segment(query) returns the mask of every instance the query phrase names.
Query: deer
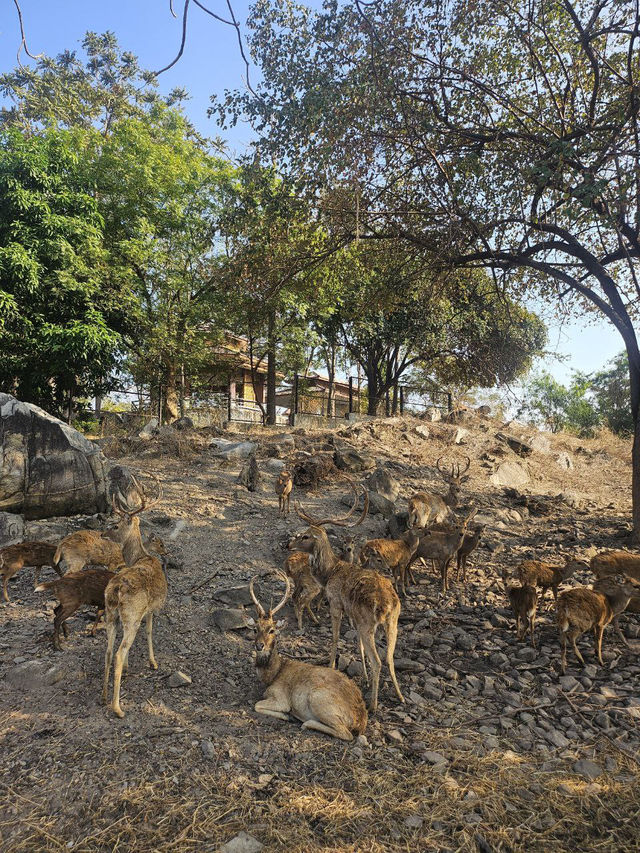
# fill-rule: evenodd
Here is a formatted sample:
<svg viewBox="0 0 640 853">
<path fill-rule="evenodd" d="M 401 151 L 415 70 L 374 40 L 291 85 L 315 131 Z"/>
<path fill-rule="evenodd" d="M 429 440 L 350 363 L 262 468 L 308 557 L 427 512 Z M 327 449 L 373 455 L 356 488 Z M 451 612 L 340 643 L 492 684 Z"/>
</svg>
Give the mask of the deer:
<svg viewBox="0 0 640 853">
<path fill-rule="evenodd" d="M 419 536 L 415 530 L 411 529 L 398 539 L 392 540 L 380 538 L 367 541 L 362 547 L 359 557 L 360 562 L 365 568 L 384 571 L 385 569 L 391 571 L 396 589 L 400 588 L 403 595 L 406 594 L 406 580 L 407 568 L 419 543 Z"/>
<path fill-rule="evenodd" d="M 105 615 L 107 642 L 102 698 L 106 705 L 118 617 L 122 626 L 123 637 L 115 655 L 113 689 L 112 710 L 120 718 L 125 717 L 120 702 L 121 677 L 128 668 L 128 653 L 140 626 L 142 619 L 146 617 L 146 630 L 150 668 L 158 669 L 154 653 L 152 640 L 153 618 L 164 606 L 168 590 L 166 577 L 160 560 L 145 550 L 140 534 L 138 514 L 148 507 L 143 490 L 138 486 L 141 499 L 141 506 L 133 511 L 120 507 L 126 533 L 125 542 L 128 557 L 133 561 L 131 565 L 124 568 L 110 580 L 105 590 Z M 161 497 L 159 493 L 154 503 Z"/>
<path fill-rule="evenodd" d="M 34 583 L 38 584 L 40 572 L 43 566 L 51 566 L 61 577 L 62 573 L 55 561 L 56 546 L 45 542 L 35 541 L 26 541 L 21 543 L 7 546 L 0 550 L 0 575 L 3 579 L 3 595 L 5 602 L 10 602 L 8 591 L 8 580 L 19 572 L 25 565 L 34 568 Z"/>
<path fill-rule="evenodd" d="M 346 527 L 361 524 L 368 511 L 368 495 L 364 487 L 364 508 L 358 520 L 350 524 L 346 521 L 355 511 L 359 497 L 355 484 L 347 477 L 356 497 L 348 514 L 341 518 L 316 519 L 311 516 L 297 503 L 296 510 L 298 516 L 310 526 L 289 542 L 289 549 L 303 551 L 310 555 L 310 565 L 313 576 L 323 587 L 329 604 L 332 624 L 332 644 L 328 665 L 333 669 L 335 665 L 342 615 L 346 614 L 357 632 L 364 675 L 368 681 L 366 661 L 368 657 L 371 673 L 371 689 L 368 707 L 373 712 L 377 709 L 381 663 L 375 644 L 375 634 L 379 625 L 383 626 L 387 641 L 387 664 L 397 697 L 401 702 L 405 701 L 396 678 L 393 656 L 397 639 L 397 625 L 401 607 L 399 598 L 390 580 L 378 573 L 356 564 L 352 565 L 338 558 L 331 547 L 324 525 L 329 524 Z"/>
<path fill-rule="evenodd" d="M 425 492 L 416 493 L 408 500 L 409 520 L 409 527 L 427 528 L 432 522 L 443 522 L 451 516 L 458 505 L 461 486 L 464 482 L 468 481 L 469 477 L 466 473 L 469 469 L 471 460 L 468 456 L 466 466 L 461 472 L 459 463 L 457 467 L 452 464 L 450 472 L 440 467 L 441 457 L 437 460 L 436 467 L 438 472 L 449 485 L 449 492 L 443 497 L 439 495 Z"/>
<path fill-rule="evenodd" d="M 637 588 L 627 580 L 620 584 L 609 582 L 599 588 L 591 589 L 584 587 L 573 588 L 560 593 L 557 602 L 557 619 L 561 648 L 561 672 L 565 674 L 567 661 L 567 636 L 570 640 L 577 658 L 584 667 L 584 660 L 576 644 L 576 640 L 586 631 L 593 630 L 596 656 L 600 665 L 604 666 L 601 651 L 603 632 L 607 625 L 625 610 Z"/>
<path fill-rule="evenodd" d="M 568 555 L 564 555 L 566 565 L 560 566 L 552 566 L 538 560 L 525 560 L 516 567 L 516 575 L 522 584 L 541 588 L 540 605 L 541 607 L 547 590 L 551 588 L 556 604 L 558 599 L 558 589 L 560 584 L 567 580 L 578 568 L 588 568 L 588 564 L 584 561 L 576 559 Z"/>
<path fill-rule="evenodd" d="M 66 621 L 83 605 L 93 606 L 98 608 L 91 632 L 95 637 L 97 625 L 105 606 L 105 590 L 109 582 L 115 577 L 115 573 L 106 569 L 98 567 L 93 567 L 77 572 L 67 572 L 64 576 L 52 581 L 36 585 L 35 591 L 39 592 L 48 591 L 60 602 L 54 609 L 54 622 L 53 645 L 56 650 L 61 651 L 60 632 L 61 627 L 66 640 L 68 635 Z"/>
<path fill-rule="evenodd" d="M 298 625 L 298 629 L 302 631 L 303 614 L 305 609 L 314 623 L 318 625 L 318 619 L 311 609 L 311 604 L 322 592 L 323 587 L 313 576 L 309 561 L 309 554 L 299 551 L 295 551 L 286 558 L 284 565 L 285 575 L 292 580 L 294 587 L 292 599 L 294 610 Z"/>
<path fill-rule="evenodd" d="M 274 617 L 287 601 L 290 588 L 289 578 L 279 573 L 286 586 L 285 594 L 276 607 L 266 611 L 256 596 L 254 588 L 256 577 L 251 578 L 249 591 L 256 608 L 256 620 L 254 646 L 256 673 L 266 688 L 263 698 L 255 704 L 254 708 L 257 713 L 283 720 L 290 720 L 290 715 L 302 722 L 302 728 L 321 732 L 346 741 L 352 741 L 354 736 L 364 733 L 367 723 L 367 712 L 361 692 L 355 683 L 344 674 L 329 667 L 315 665 L 281 656 L 278 650 L 277 641 L 279 623 L 274 622 Z"/>
<path fill-rule="evenodd" d="M 407 568 L 409 572 L 411 564 L 417 559 L 421 558 L 425 560 L 431 559 L 440 569 L 442 594 L 446 593 L 448 589 L 448 571 L 450 563 L 457 553 L 463 542 L 468 525 L 478 510 L 474 507 L 469 515 L 445 531 L 437 531 L 425 530 L 422 535 Z"/>
<path fill-rule="evenodd" d="M 287 470 L 282 470 L 277 479 L 275 485 L 275 490 L 278 497 L 279 505 L 279 515 L 284 516 L 289 514 L 290 498 L 291 492 L 293 488 L 293 479 L 291 473 Z"/>
<path fill-rule="evenodd" d="M 460 573 L 462 573 L 462 582 L 466 584 L 466 568 L 467 560 L 471 553 L 478 547 L 480 540 L 485 528 L 485 524 L 476 524 L 473 529 L 466 532 L 461 545 L 457 553 L 456 582 L 458 581 Z"/>
<path fill-rule="evenodd" d="M 527 584 L 521 585 L 510 585 L 505 570 L 502 575 L 506 593 L 516 621 L 517 638 L 521 641 L 525 638 L 528 630 L 530 635 L 531 645 L 535 649 L 535 622 L 537 606 L 537 595 L 535 587 Z"/>
<path fill-rule="evenodd" d="M 621 574 L 640 582 L 640 555 L 625 551 L 619 550 L 612 550 L 599 553 L 594 556 L 590 562 L 590 569 L 595 574 L 598 579 L 613 575 Z"/>
</svg>

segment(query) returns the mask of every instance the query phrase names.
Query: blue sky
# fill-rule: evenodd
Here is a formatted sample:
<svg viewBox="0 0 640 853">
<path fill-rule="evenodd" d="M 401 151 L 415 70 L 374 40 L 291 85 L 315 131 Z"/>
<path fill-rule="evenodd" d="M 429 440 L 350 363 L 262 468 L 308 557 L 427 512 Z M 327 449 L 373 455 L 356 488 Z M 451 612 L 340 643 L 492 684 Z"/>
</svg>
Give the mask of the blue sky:
<svg viewBox="0 0 640 853">
<path fill-rule="evenodd" d="M 120 44 L 137 55 L 143 67 L 153 70 L 163 67 L 175 57 L 181 38 L 181 0 L 173 0 L 178 19 L 171 16 L 167 0 L 70 0 L 20 0 L 31 53 L 43 52 L 54 55 L 65 49 L 77 49 L 86 30 L 101 32 L 110 29 L 117 34 Z M 180 61 L 160 78 L 160 86 L 164 91 L 180 85 L 192 94 L 185 109 L 197 128 L 206 135 L 220 135 L 227 140 L 231 151 L 241 154 L 252 137 L 251 128 L 242 125 L 222 134 L 207 114 L 211 93 L 223 95 L 225 89 L 242 87 L 244 78 L 244 64 L 240 56 L 234 30 L 219 23 L 191 4 L 187 45 Z M 590 372 L 601 367 L 623 347 L 620 337 L 606 321 L 581 323 L 550 324 L 549 349 L 566 360 L 548 359 L 541 366 L 563 381 L 569 378 L 572 369 Z M 12 0 L 0 0 L 3 13 L 0 19 L 0 71 L 10 70 L 16 63 L 16 51 L 20 40 L 18 24 Z M 232 0 L 236 15 L 244 24 L 248 11 L 248 0 Z M 219 0 L 210 0 L 210 8 L 224 17 L 227 5 Z"/>
</svg>

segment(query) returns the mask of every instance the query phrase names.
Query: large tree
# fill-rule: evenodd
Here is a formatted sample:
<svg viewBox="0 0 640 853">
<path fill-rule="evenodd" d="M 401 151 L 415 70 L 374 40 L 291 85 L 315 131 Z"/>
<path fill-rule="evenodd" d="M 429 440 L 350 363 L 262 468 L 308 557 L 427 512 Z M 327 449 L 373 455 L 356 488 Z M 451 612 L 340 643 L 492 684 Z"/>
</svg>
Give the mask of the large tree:
<svg viewBox="0 0 640 853">
<path fill-rule="evenodd" d="M 279 1 L 259 0 L 251 17 L 252 49 L 264 76 L 257 97 L 250 92 L 231 94 L 221 106 L 222 115 L 247 114 L 262 131 L 263 147 L 273 150 L 312 186 L 339 179 L 354 186 L 352 210 L 359 201 L 361 234 L 394 236 L 438 253 L 443 265 L 489 267 L 505 286 L 516 273 L 562 309 L 575 314 L 600 312 L 616 327 L 625 343 L 630 376 L 630 406 L 634 423 L 633 464 L 634 536 L 640 542 L 640 356 L 635 321 L 640 289 L 637 266 L 640 255 L 640 17 L 636 0 L 533 0 L 525 4 L 496 0 L 472 4 L 464 0 L 444 0 L 432 7 L 417 0 L 377 0 L 340 7 L 328 2 L 320 13 Z"/>
</svg>

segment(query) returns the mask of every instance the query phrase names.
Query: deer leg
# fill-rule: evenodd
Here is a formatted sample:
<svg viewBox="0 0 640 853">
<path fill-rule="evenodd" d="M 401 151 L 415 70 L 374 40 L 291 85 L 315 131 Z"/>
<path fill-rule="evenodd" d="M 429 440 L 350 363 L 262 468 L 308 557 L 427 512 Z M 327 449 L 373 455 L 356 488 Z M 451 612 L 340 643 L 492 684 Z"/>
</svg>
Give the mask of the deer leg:
<svg viewBox="0 0 640 853">
<path fill-rule="evenodd" d="M 330 654 L 329 664 L 330 668 L 335 668 L 335 662 L 337 654 L 338 643 L 339 639 L 340 627 L 342 619 L 342 607 L 339 605 L 333 605 L 331 608 L 332 634 L 332 644 Z"/>
<path fill-rule="evenodd" d="M 559 632 L 561 648 L 561 671 L 563 675 L 566 671 L 567 655 L 567 639 L 566 632 L 561 629 L 560 628 Z"/>
<path fill-rule="evenodd" d="M 618 618 L 616 615 L 613 620 L 613 626 L 616 633 L 618 637 L 627 648 L 630 647 L 626 637 L 624 635 L 619 625 Z"/>
<path fill-rule="evenodd" d="M 529 616 L 529 630 L 530 634 L 531 644 L 534 649 L 536 648 L 535 639 L 535 612 Z"/>
<path fill-rule="evenodd" d="M 8 594 L 8 589 L 7 589 L 9 577 L 5 573 L 3 581 L 3 595 L 4 599 L 6 602 L 10 602 L 10 598 Z"/>
<path fill-rule="evenodd" d="M 361 635 L 365 651 L 370 663 L 371 671 L 371 692 L 368 705 L 370 711 L 375 712 L 377 708 L 379 685 L 379 680 L 381 669 L 381 661 L 376 648 L 374 633 L 370 630 Z"/>
<path fill-rule="evenodd" d="M 104 609 L 99 608 L 97 611 L 96 616 L 92 625 L 90 633 L 92 637 L 96 637 L 96 631 L 100 620 L 104 613 Z"/>
<path fill-rule="evenodd" d="M 516 614 L 516 625 L 517 639 L 520 640 L 522 639 L 521 632 L 521 618 L 520 613 Z"/>
<path fill-rule="evenodd" d="M 570 640 L 571 638 L 573 648 L 577 658 L 584 667 L 584 660 L 577 646 L 576 642 L 578 635 L 575 631 L 570 634 Z"/>
<path fill-rule="evenodd" d="M 133 642 L 140 626 L 140 620 L 136 620 L 133 624 L 123 624 L 123 638 L 115 656 L 112 710 L 120 718 L 124 717 L 124 713 L 121 708 L 120 703 L 120 692 L 122 673 L 124 661 L 127 659 L 129 649 Z M 147 621 L 147 631 L 149 624 Z"/>
<path fill-rule="evenodd" d="M 596 645 L 596 652 L 599 663 L 603 666 L 604 664 L 602 658 L 601 652 L 602 640 L 604 629 L 604 625 L 600 625 L 602 626 L 598 626 L 597 632 Z"/>
<path fill-rule="evenodd" d="M 280 691 L 272 691 L 272 689 L 268 689 L 263 699 L 259 701 L 254 705 L 254 709 L 257 713 L 283 720 L 289 721 L 290 703 L 288 697 Z"/>
<path fill-rule="evenodd" d="M 319 731 L 345 741 L 353 741 L 353 736 L 351 733 L 344 724 L 336 723 L 335 726 L 331 726 L 314 719 L 303 722 L 302 727 L 303 729 Z"/>
<path fill-rule="evenodd" d="M 359 646 L 361 658 L 363 669 L 363 675 L 368 686 L 369 681 L 366 664 L 366 658 L 364 646 L 362 637 L 359 633 Z"/>
<path fill-rule="evenodd" d="M 152 639 L 153 615 L 152 611 L 147 613 L 146 622 L 146 629 L 148 645 L 149 661 L 150 667 L 155 670 L 159 668 L 154 655 Z M 128 649 L 127 651 L 127 663 L 128 661 Z"/>
<path fill-rule="evenodd" d="M 405 701 L 403 695 L 399 687 L 395 671 L 394 656 L 395 648 L 397 640 L 397 625 L 399 612 L 395 615 L 391 614 L 387 619 L 384 625 L 387 639 L 387 648 L 386 659 L 393 685 L 399 699 L 403 704 Z"/>
<path fill-rule="evenodd" d="M 103 684 L 102 700 L 105 705 L 107 702 L 107 696 L 111 666 L 113 657 L 113 652 L 116 630 L 116 613 L 107 610 L 106 615 L 106 623 L 107 645 L 105 656 L 105 668 Z"/>
</svg>

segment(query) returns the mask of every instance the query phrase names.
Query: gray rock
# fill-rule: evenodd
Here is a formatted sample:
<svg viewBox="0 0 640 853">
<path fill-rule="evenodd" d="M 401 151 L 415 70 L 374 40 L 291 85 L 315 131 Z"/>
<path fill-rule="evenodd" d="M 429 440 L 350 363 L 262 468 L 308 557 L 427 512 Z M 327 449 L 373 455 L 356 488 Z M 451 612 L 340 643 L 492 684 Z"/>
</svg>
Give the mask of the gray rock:
<svg viewBox="0 0 640 853">
<path fill-rule="evenodd" d="M 213 744 L 211 740 L 205 740 L 201 742 L 200 747 L 203 754 L 204 758 L 209 759 L 215 758 L 215 749 Z"/>
<path fill-rule="evenodd" d="M 152 417 L 138 433 L 138 437 L 147 440 L 153 437 L 158 431 L 159 422 L 156 417 Z"/>
<path fill-rule="evenodd" d="M 575 490 L 567 489 L 557 495 L 556 500 L 558 500 L 572 508 L 581 509 L 586 505 L 587 500 L 586 496 Z"/>
<path fill-rule="evenodd" d="M 595 716 L 594 720 L 595 724 L 604 730 L 608 730 L 611 726 L 611 722 L 609 717 L 606 712 L 601 712 Z"/>
<path fill-rule="evenodd" d="M 248 584 L 244 584 L 235 586 L 225 586 L 214 589 L 212 596 L 215 601 L 233 607 L 249 606 L 253 604 L 249 590 Z"/>
<path fill-rule="evenodd" d="M 425 666 L 418 661 L 409 658 L 401 657 L 395 659 L 395 669 L 398 671 L 406 671 L 416 673 L 422 672 L 425 670 Z"/>
<path fill-rule="evenodd" d="M 6 672 L 6 680 L 15 687 L 29 693 L 43 690 L 61 681 L 68 681 L 77 674 L 70 671 L 64 663 L 50 666 L 44 661 L 38 660 L 28 660 L 19 663 Z"/>
<path fill-rule="evenodd" d="M 427 750 L 421 753 L 422 757 L 431 764 L 435 765 L 448 763 L 448 759 L 440 753 L 429 750 Z"/>
<path fill-rule="evenodd" d="M 264 467 L 268 472 L 278 473 L 286 467 L 286 463 L 282 460 L 277 458 L 270 458 L 264 463 Z"/>
<path fill-rule="evenodd" d="M 538 433 L 528 438 L 528 443 L 533 450 L 539 453 L 548 454 L 551 448 L 551 443 L 549 439 L 541 433 Z"/>
<path fill-rule="evenodd" d="M 418 814 L 414 814 L 406 817 L 403 822 L 406 827 L 410 829 L 420 829 L 424 823 L 424 819 Z"/>
<path fill-rule="evenodd" d="M 592 760 L 586 759 L 583 759 L 576 761 L 573 767 L 574 772 L 584 776 L 592 781 L 602 774 L 603 771 L 601 766 Z"/>
<path fill-rule="evenodd" d="M 357 452 L 354 448 L 346 447 L 336 448 L 334 455 L 334 463 L 339 470 L 351 472 L 355 473 L 373 468 L 375 464 L 375 460 L 370 454 L 363 452 Z"/>
<path fill-rule="evenodd" d="M 561 468 L 565 470 L 572 470 L 574 467 L 573 459 L 568 453 L 562 452 L 556 457 L 555 461 L 557 465 Z"/>
<path fill-rule="evenodd" d="M 545 734 L 548 741 L 557 748 L 561 749 L 569 746 L 570 742 L 561 732 L 555 729 L 553 729 Z"/>
<path fill-rule="evenodd" d="M 509 663 L 509 657 L 505 654 L 501 652 L 493 652 L 489 658 L 489 662 L 494 666 L 499 667 L 503 667 Z"/>
<path fill-rule="evenodd" d="M 462 427 L 458 427 L 454 432 L 452 442 L 457 445 L 465 444 L 469 435 L 469 430 Z"/>
<path fill-rule="evenodd" d="M 249 627 L 248 622 L 248 614 L 244 609 L 226 608 L 214 609 L 211 614 L 211 621 L 220 631 L 237 630 L 241 630 Z"/>
<path fill-rule="evenodd" d="M 100 449 L 74 429 L 34 405 L 21 402 L 8 394 L 0 393 L 0 506 L 8 513 L 23 515 L 25 519 L 32 519 L 71 515 L 82 513 L 91 514 L 107 511 L 107 476 L 108 464 Z"/>
<path fill-rule="evenodd" d="M 172 427 L 176 430 L 181 431 L 195 428 L 194 427 L 194 423 L 192 419 L 187 416 L 183 416 L 172 423 Z"/>
<path fill-rule="evenodd" d="M 423 425 L 417 425 L 413 430 L 414 433 L 421 438 L 427 440 L 430 436 L 430 431 L 428 427 Z"/>
<path fill-rule="evenodd" d="M 369 491 L 369 514 L 374 515 L 379 514 L 388 519 L 394 514 L 395 508 L 395 504 L 382 495 L 375 492 Z"/>
<path fill-rule="evenodd" d="M 393 504 L 397 499 L 400 492 L 400 485 L 396 478 L 384 467 L 379 466 L 374 472 L 367 477 L 364 484 L 369 491 L 385 498 L 389 503 Z"/>
<path fill-rule="evenodd" d="M 528 662 L 534 661 L 538 655 L 538 651 L 530 646 L 528 646 L 518 650 L 517 657 L 521 660 Z"/>
<path fill-rule="evenodd" d="M 500 464 L 495 472 L 490 476 L 490 480 L 494 485 L 518 488 L 527 484 L 530 478 L 528 473 L 519 463 L 512 461 L 505 461 Z"/>
<path fill-rule="evenodd" d="M 257 446 L 254 442 L 247 441 L 237 442 L 228 442 L 222 439 L 214 439 L 211 446 L 213 447 L 219 457 L 226 461 L 247 459 L 256 452 Z M 223 445 L 219 444 L 224 441 Z"/>
<path fill-rule="evenodd" d="M 263 848 L 263 844 L 255 838 L 244 831 L 240 831 L 236 836 L 226 843 L 220 849 L 220 853 L 258 853 Z"/>
<path fill-rule="evenodd" d="M 190 685 L 192 683 L 192 679 L 187 675 L 180 671 L 176 670 L 171 674 L 167 680 L 167 686 L 172 688 L 176 688 Z"/>
<path fill-rule="evenodd" d="M 581 686 L 579 681 L 575 677 L 566 675 L 564 676 L 560 676 L 558 680 L 562 690 L 566 692 L 571 691 L 577 689 Z"/>
<path fill-rule="evenodd" d="M 460 632 L 456 638 L 456 644 L 457 648 L 467 651 L 474 649 L 476 645 L 476 639 L 472 636 L 465 632 Z"/>
<path fill-rule="evenodd" d="M 12 544 L 24 541 L 24 519 L 21 515 L 5 512 L 0 512 L 0 548 Z"/>
<path fill-rule="evenodd" d="M 533 449 L 531 445 L 515 436 L 507 434 L 499 431 L 496 435 L 497 439 L 505 443 L 518 455 L 524 457 L 531 455 Z"/>
</svg>

